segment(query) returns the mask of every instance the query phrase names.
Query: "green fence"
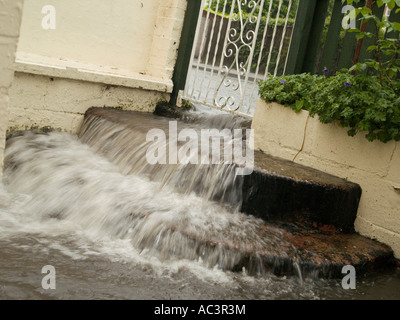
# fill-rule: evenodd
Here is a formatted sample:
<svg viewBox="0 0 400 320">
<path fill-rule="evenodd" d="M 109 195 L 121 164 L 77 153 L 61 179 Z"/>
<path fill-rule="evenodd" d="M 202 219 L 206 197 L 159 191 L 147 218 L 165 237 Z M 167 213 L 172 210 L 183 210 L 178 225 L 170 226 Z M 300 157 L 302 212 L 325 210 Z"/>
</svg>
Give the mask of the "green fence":
<svg viewBox="0 0 400 320">
<path fill-rule="evenodd" d="M 346 3 L 341 0 L 300 0 L 286 67 L 286 74 L 311 73 L 322 73 L 323 68 L 328 68 L 333 74 L 343 68 L 350 68 L 353 64 L 357 48 L 360 49 L 358 62 L 362 62 L 371 57 L 367 49 L 372 44 L 375 42 L 375 38 L 367 38 L 359 42 L 356 38 L 356 33 L 350 31 L 350 29 L 345 30 L 342 26 L 342 22 L 345 16 L 342 10 Z M 372 5 L 373 14 L 382 19 L 387 12 L 384 5 L 379 8 L 373 0 Z M 395 14 L 395 10 L 392 10 L 388 19 L 393 22 L 400 22 L 399 19 L 400 14 Z M 354 6 L 361 7 L 365 5 L 365 1 L 360 1 Z M 356 19 L 356 27 L 360 29 L 361 19 Z M 367 31 L 374 27 L 371 23 L 367 25 Z M 390 37 L 398 37 L 398 34 L 391 34 Z"/>
</svg>

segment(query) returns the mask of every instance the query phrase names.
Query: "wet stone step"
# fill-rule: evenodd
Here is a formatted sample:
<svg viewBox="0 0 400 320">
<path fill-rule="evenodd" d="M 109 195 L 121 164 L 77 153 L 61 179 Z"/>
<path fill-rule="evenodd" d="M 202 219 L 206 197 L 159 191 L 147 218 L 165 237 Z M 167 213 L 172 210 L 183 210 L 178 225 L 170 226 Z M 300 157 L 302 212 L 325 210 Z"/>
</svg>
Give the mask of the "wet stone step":
<svg viewBox="0 0 400 320">
<path fill-rule="evenodd" d="M 299 267 L 303 274 L 311 274 L 318 277 L 340 277 L 343 265 L 352 264 L 359 272 L 368 271 L 376 268 L 393 266 L 393 252 L 389 247 L 374 240 L 366 238 L 354 232 L 354 223 L 361 194 L 361 189 L 359 185 L 323 172 L 258 152 L 254 152 L 254 169 L 252 174 L 238 177 L 233 174 L 237 165 L 208 166 L 171 164 L 151 165 L 146 162 L 146 154 L 149 144 L 146 140 L 146 134 L 152 129 L 159 129 L 165 132 L 168 138 L 170 120 L 177 120 L 178 129 L 224 128 L 224 118 L 229 122 L 236 121 L 233 127 L 248 128 L 248 122 L 235 119 L 231 116 L 211 117 L 198 116 L 194 114 L 169 114 L 168 117 L 107 108 L 92 108 L 87 111 L 79 136 L 81 141 L 91 146 L 95 152 L 101 154 L 117 165 L 123 174 L 140 174 L 167 185 L 172 185 L 180 192 L 186 193 L 195 192 L 205 198 L 233 208 L 238 205 L 241 212 L 260 218 L 252 230 L 244 230 L 246 234 L 265 241 L 260 242 L 234 237 L 227 229 L 218 236 L 205 237 L 201 234 L 191 233 L 178 227 L 171 231 L 179 234 L 193 242 L 193 246 L 198 245 L 203 249 L 222 248 L 226 253 L 241 252 L 240 259 L 229 263 L 225 268 L 240 271 L 243 267 L 256 273 L 260 266 L 277 274 L 295 274 Z M 272 232 L 282 238 L 279 245 L 267 241 Z"/>
<path fill-rule="evenodd" d="M 243 200 L 241 211 L 261 218 L 267 221 L 282 222 L 287 222 L 309 228 L 319 228 L 344 232 L 353 232 L 355 220 L 362 191 L 359 185 L 338 177 L 283 159 L 271 156 L 256 150 L 254 154 L 254 169 L 252 174 L 244 177 L 243 186 Z M 183 109 L 162 104 L 156 106 L 155 114 L 165 117 L 179 119 L 187 123 L 195 124 L 204 122 L 205 118 L 210 117 L 208 124 L 219 129 L 224 128 L 251 128 L 251 120 L 232 114 L 219 114 L 211 116 L 182 110 Z"/>
<path fill-rule="evenodd" d="M 252 174 L 244 177 L 242 211 L 256 216 L 268 221 L 287 222 L 309 228 L 320 228 L 340 232 L 353 232 L 359 203 L 362 192 L 359 185 L 326 173 L 279 158 L 273 157 L 255 150 L 255 167 Z"/>
<path fill-rule="evenodd" d="M 361 195 L 361 189 L 359 185 L 323 172 L 282 159 L 270 156 L 258 151 L 254 151 L 254 168 L 252 173 L 226 182 L 225 187 L 232 189 L 240 189 L 240 193 L 223 190 L 214 194 L 212 199 L 224 202 L 236 202 L 231 198 L 240 197 L 240 210 L 245 213 L 253 215 L 269 222 L 282 223 L 287 223 L 293 226 L 299 225 L 303 228 L 319 228 L 341 232 L 354 232 L 354 224 Z M 135 144 L 143 144 L 146 140 L 146 133 L 155 128 L 163 130 L 168 138 L 169 130 L 169 120 L 178 118 L 178 129 L 193 128 L 199 131 L 203 128 L 220 130 L 225 127 L 232 126 L 242 128 L 248 128 L 250 124 L 248 120 L 231 114 L 226 115 L 210 116 L 178 111 L 171 112 L 161 111 L 165 108 L 158 108 L 156 113 L 164 116 L 104 108 L 92 108 L 86 114 L 86 120 L 87 126 L 82 128 L 81 137 L 84 142 L 93 145 L 93 140 L 88 139 L 85 128 L 89 126 L 91 131 L 98 132 L 88 123 L 94 119 L 102 119 L 115 125 L 115 132 L 105 141 L 98 143 L 97 150 L 102 153 L 108 155 L 111 161 L 116 161 L 118 165 L 130 168 L 137 164 L 129 164 L 127 160 L 115 159 L 113 149 L 123 145 L 126 152 L 125 159 L 129 158 L 129 153 L 137 152 Z M 196 165 L 183 167 L 168 165 L 149 166 L 145 169 L 141 165 L 140 172 L 147 172 L 153 180 L 157 175 L 153 171 L 186 171 L 186 176 L 196 175 L 196 170 L 201 172 L 195 183 L 199 185 L 208 183 L 204 176 L 215 174 L 218 169 L 200 168 Z M 145 162 L 145 147 L 141 158 Z M 186 178 L 179 175 L 180 184 Z M 186 192 L 186 184 L 181 188 Z M 127 139 L 130 130 L 131 138 Z M 193 191 L 199 191 L 197 186 Z"/>
<path fill-rule="evenodd" d="M 206 238 L 177 229 L 171 231 L 178 232 L 186 238 L 192 241 L 192 245 L 202 249 L 198 252 L 214 252 L 218 247 L 219 257 L 223 262 L 219 261 L 222 269 L 240 272 L 244 270 L 250 275 L 262 274 L 266 272 L 270 272 L 278 276 L 298 276 L 312 278 L 340 278 L 344 276 L 342 272 L 344 265 L 350 265 L 354 267 L 358 275 L 396 268 L 392 250 L 387 246 L 371 239 L 366 238 L 356 233 L 342 234 L 337 234 L 318 231 L 312 232 L 308 230 L 292 230 L 267 223 L 260 223 L 253 229 L 254 235 L 244 239 L 234 238 L 228 231 L 222 236 Z M 256 237 L 273 238 L 279 235 L 279 245 L 252 241 Z"/>
</svg>

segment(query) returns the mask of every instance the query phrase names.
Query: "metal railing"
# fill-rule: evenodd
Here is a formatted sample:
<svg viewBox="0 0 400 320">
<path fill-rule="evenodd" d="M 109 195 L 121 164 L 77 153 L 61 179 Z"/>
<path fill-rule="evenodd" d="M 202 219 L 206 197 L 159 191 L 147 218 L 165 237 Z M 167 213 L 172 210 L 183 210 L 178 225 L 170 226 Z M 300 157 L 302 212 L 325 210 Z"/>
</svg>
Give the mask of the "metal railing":
<svg viewBox="0 0 400 320">
<path fill-rule="evenodd" d="M 185 89 L 183 93 L 183 98 L 192 102 L 249 116 L 253 115 L 256 100 L 258 96 L 258 81 L 285 73 L 286 60 L 298 1 L 294 0 L 208 0 L 203 2 L 203 10 L 200 14 L 195 37 Z"/>
</svg>

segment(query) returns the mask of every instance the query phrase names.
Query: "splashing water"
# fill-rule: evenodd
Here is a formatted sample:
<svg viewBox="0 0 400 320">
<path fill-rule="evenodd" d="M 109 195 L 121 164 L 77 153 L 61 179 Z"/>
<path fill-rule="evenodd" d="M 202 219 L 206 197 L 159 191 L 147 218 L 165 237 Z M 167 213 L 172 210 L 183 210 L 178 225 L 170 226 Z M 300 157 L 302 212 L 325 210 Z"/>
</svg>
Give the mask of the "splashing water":
<svg viewBox="0 0 400 320">
<path fill-rule="evenodd" d="M 0 297 L 35 298 L 51 297 L 64 298 L 145 298 L 266 299 L 293 298 L 314 299 L 326 296 L 326 288 L 330 286 L 330 297 L 339 298 L 353 297 L 352 292 L 343 292 L 338 281 L 302 279 L 294 248 L 286 242 L 283 230 L 271 226 L 258 219 L 238 212 L 240 196 L 233 185 L 238 182 L 233 175 L 225 180 L 215 179 L 211 189 L 207 187 L 210 178 L 216 177 L 217 169 L 208 177 L 200 173 L 204 180 L 199 189 L 191 188 L 195 183 L 180 178 L 195 168 L 185 171 L 169 167 L 171 179 L 165 181 L 162 176 L 153 175 L 146 163 L 139 164 L 144 145 L 116 125 L 103 130 L 98 122 L 97 134 L 81 133 L 80 138 L 71 134 L 56 132 L 47 133 L 25 132 L 8 139 L 5 158 L 4 189 L 0 184 L 0 256 Z M 36 287 L 35 277 L 22 279 L 17 270 L 34 273 L 38 265 L 52 263 L 63 268 L 57 272 L 69 276 L 59 279 L 57 293 L 45 293 L 32 288 Z M 297 269 L 301 278 L 276 277 L 270 271 L 290 268 Z M 114 141 L 118 134 L 126 134 L 126 145 L 116 146 Z M 223 188 L 229 189 L 229 196 L 221 196 Z M 269 261 L 266 251 L 275 257 Z M 129 291 L 135 286 L 136 292 Z"/>
<path fill-rule="evenodd" d="M 132 174 L 126 175 L 120 173 L 118 168 L 83 144 L 74 136 L 57 132 L 46 134 L 29 133 L 12 138 L 8 142 L 5 158 L 4 182 L 10 192 L 29 195 L 30 199 L 24 205 L 23 210 L 29 213 L 21 217 L 23 224 L 38 227 L 43 224 L 49 227 L 61 228 L 61 225 L 68 224 L 86 234 L 94 241 L 108 240 L 129 240 L 133 248 L 164 260 L 184 259 L 201 260 L 210 268 L 216 266 L 224 270 L 238 270 L 245 266 L 250 273 L 265 273 L 264 264 L 260 257 L 266 250 L 277 258 L 269 263 L 278 269 L 295 254 L 290 244 L 285 241 L 281 230 L 270 226 L 257 219 L 240 213 L 227 211 L 224 207 L 193 194 L 181 194 L 162 184 Z"/>
<path fill-rule="evenodd" d="M 219 202 L 229 206 L 231 210 L 235 211 L 241 206 L 243 177 L 235 174 L 236 165 L 222 161 L 217 164 L 183 164 L 179 162 L 172 164 L 168 162 L 164 164 L 150 164 L 147 160 L 146 154 L 152 142 L 146 141 L 146 134 L 154 128 L 159 129 L 166 133 L 168 141 L 165 150 L 165 157 L 169 159 L 168 152 L 173 141 L 168 139 L 170 120 L 158 117 L 152 117 L 138 113 L 115 115 L 115 118 L 105 118 L 90 114 L 86 116 L 79 134 L 80 140 L 84 143 L 90 145 L 95 152 L 104 156 L 110 161 L 119 167 L 122 175 L 135 174 L 148 178 L 149 180 L 161 182 L 162 186 L 167 185 L 182 193 L 188 194 L 194 192 L 203 198 Z M 203 119 L 195 119 L 200 123 L 191 123 L 190 130 L 196 130 L 199 137 L 201 129 L 207 127 L 221 129 L 228 124 L 224 118 L 207 118 Z M 221 139 L 221 144 L 206 146 L 211 149 L 210 154 L 216 149 L 223 155 L 225 145 Z M 187 129 L 187 125 L 179 124 L 179 129 Z M 206 142 L 201 140 L 199 151 Z M 241 127 L 240 121 L 233 124 Z M 200 161 L 201 155 L 194 154 L 200 158 L 194 160 Z"/>
</svg>

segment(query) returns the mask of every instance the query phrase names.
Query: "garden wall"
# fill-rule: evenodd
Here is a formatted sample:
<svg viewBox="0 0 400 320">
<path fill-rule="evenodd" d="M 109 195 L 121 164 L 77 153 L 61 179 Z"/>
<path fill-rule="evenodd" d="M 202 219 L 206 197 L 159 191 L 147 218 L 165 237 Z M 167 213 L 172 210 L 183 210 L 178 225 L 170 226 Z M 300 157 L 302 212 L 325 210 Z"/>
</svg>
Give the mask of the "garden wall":
<svg viewBox="0 0 400 320">
<path fill-rule="evenodd" d="M 158 101 L 168 101 L 173 88 L 172 76 L 175 65 L 187 2 L 183 0 L 152 0 L 144 1 L 106 0 L 91 0 L 83 2 L 76 0 L 67 1 L 59 0 L 25 1 L 15 67 L 16 74 L 10 93 L 9 130 L 49 126 L 73 132 L 77 131 L 85 111 L 90 107 L 97 106 L 121 107 L 128 110 L 153 111 Z"/>
<path fill-rule="evenodd" d="M 383 143 L 378 141 L 372 142 L 367 141 L 364 134 L 359 133 L 354 137 L 348 137 L 346 129 L 333 124 L 322 124 L 317 117 L 311 118 L 306 110 L 297 114 L 291 109 L 275 103 L 267 103 L 260 99 L 257 103 L 252 125 L 254 132 L 254 145 L 256 150 L 260 149 L 266 153 L 283 158 L 347 179 L 360 185 L 362 189 L 362 195 L 355 224 L 356 231 L 363 235 L 376 239 L 392 247 L 396 257 L 400 259 L 400 142 Z"/>
<path fill-rule="evenodd" d="M 1 19 L 0 30 L 0 177 L 2 173 L 3 163 L 3 157 L 5 145 L 5 139 L 8 121 L 9 89 L 13 80 L 14 74 L 14 70 L 13 66 L 18 39 L 22 14 L 22 0 L 4 0 L 0 2 L 0 15 Z"/>
</svg>

